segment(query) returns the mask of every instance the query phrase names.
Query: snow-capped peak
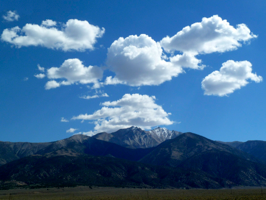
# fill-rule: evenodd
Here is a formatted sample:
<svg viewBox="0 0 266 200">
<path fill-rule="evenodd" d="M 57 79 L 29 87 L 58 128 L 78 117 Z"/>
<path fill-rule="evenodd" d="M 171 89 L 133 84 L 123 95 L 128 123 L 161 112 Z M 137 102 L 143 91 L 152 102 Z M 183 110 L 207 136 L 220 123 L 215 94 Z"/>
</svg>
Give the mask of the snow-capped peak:
<svg viewBox="0 0 266 200">
<path fill-rule="evenodd" d="M 175 131 L 171 131 L 166 128 L 162 127 L 158 127 L 150 131 L 148 131 L 148 132 L 155 137 L 157 137 L 159 140 L 164 141 L 170 139 L 172 139 L 181 134 L 180 132 Z"/>
<path fill-rule="evenodd" d="M 162 139 L 170 139 L 172 135 L 172 131 L 169 131 L 169 130 L 165 128 L 158 127 L 154 129 L 150 131 L 149 131 L 152 135 L 156 135 L 158 137 Z"/>
</svg>

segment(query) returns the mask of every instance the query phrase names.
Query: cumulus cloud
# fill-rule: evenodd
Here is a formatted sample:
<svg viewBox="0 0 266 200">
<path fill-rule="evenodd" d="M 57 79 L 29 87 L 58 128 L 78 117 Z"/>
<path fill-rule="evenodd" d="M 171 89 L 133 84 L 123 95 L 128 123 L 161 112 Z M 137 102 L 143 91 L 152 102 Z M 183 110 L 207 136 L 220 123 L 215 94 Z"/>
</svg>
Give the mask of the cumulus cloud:
<svg viewBox="0 0 266 200">
<path fill-rule="evenodd" d="M 248 80 L 254 81 L 258 83 L 262 81 L 262 77 L 252 73 L 252 64 L 248 61 L 239 61 L 239 62 L 231 60 L 226 61 L 228 62 L 223 63 L 221 69 L 220 67 L 220 71 L 215 71 L 210 74 L 203 79 L 202 84 L 202 89 L 204 90 L 204 94 L 206 95 L 210 95 L 225 96 L 246 85 L 249 83 Z"/>
<path fill-rule="evenodd" d="M 59 67 L 53 67 L 47 70 L 47 77 L 50 79 L 66 79 L 66 82 L 65 80 L 60 82 L 58 82 L 54 80 L 48 81 L 46 84 L 45 89 L 50 89 L 59 87 L 62 85 L 70 85 L 76 83 L 84 84 L 88 84 L 93 83 L 93 88 L 99 88 L 100 84 L 98 80 L 102 79 L 103 71 L 101 68 L 94 66 L 87 66 L 89 67 L 84 66 L 82 62 L 79 59 L 75 58 L 76 59 L 71 59 L 65 60 L 63 64 L 58 68 Z"/>
<path fill-rule="evenodd" d="M 86 100 L 91 99 L 103 97 L 108 97 L 110 96 L 106 93 L 102 93 L 104 94 L 98 94 L 100 95 L 96 94 L 91 96 L 89 95 L 80 97 L 80 98 L 84 99 L 88 99 Z"/>
<path fill-rule="evenodd" d="M 41 25 L 44 26 L 49 27 L 56 26 L 57 23 L 55 21 L 48 19 L 44 21 L 43 20 Z"/>
<path fill-rule="evenodd" d="M 158 85 L 175 77 L 183 71 L 180 65 L 176 65 L 163 59 L 162 49 L 159 43 L 155 42 L 152 38 L 144 34 L 139 35 L 141 36 L 131 35 L 126 38 L 120 37 L 118 40 L 114 41 L 108 50 L 107 60 L 107 64 L 110 68 L 109 69 L 116 73 L 115 77 L 108 77 L 105 82 L 105 84 L 115 84 L 122 83 L 127 84 L 132 86 L 151 85 Z"/>
<path fill-rule="evenodd" d="M 14 21 L 18 21 L 19 17 L 19 15 L 15 12 L 17 11 L 9 11 L 5 14 L 7 15 L 3 15 L 3 19 L 6 21 L 10 22 Z"/>
<path fill-rule="evenodd" d="M 63 117 L 61 118 L 61 122 L 69 122 L 69 120 L 68 120 Z"/>
<path fill-rule="evenodd" d="M 115 84 L 126 84 L 131 86 L 154 85 L 159 85 L 164 82 L 170 80 L 174 77 L 177 77 L 180 73 L 184 72 L 184 68 L 198 69 L 202 69 L 206 66 L 196 57 L 201 54 L 207 54 L 216 52 L 220 52 L 220 53 L 237 49 L 244 43 L 256 37 L 245 24 L 240 24 L 235 27 L 231 26 L 227 21 L 222 19 L 217 15 L 207 18 L 203 18 L 201 22 L 195 23 L 184 28 L 175 35 L 171 37 L 168 36 L 163 38 L 160 42 L 157 42 L 147 35 L 143 34 L 139 36 L 131 35 L 125 38 L 121 37 L 117 40 L 114 41 L 108 50 L 107 59 L 107 64 L 110 70 L 116 73 L 114 77 L 110 76 L 106 78 L 105 83 L 106 85 Z"/>
<path fill-rule="evenodd" d="M 83 21 L 75 19 L 69 19 L 66 24 L 62 24 L 60 27 L 56 27 L 56 22 L 48 19 L 48 20 L 43 21 L 41 25 L 33 24 L 26 24 L 22 29 L 17 26 L 13 28 L 4 30 L 1 36 L 1 39 L 6 42 L 10 43 L 18 47 L 27 46 L 41 46 L 52 49 L 57 49 L 65 51 L 69 51 L 74 50 L 79 51 L 83 51 L 87 49 L 93 50 L 95 42 L 96 44 L 96 39 L 102 37 L 105 31 L 104 27 L 101 29 L 97 26 L 92 25 L 87 21 Z"/>
<path fill-rule="evenodd" d="M 73 133 L 77 130 L 79 129 L 69 128 L 71 129 L 69 129 L 65 132 L 69 133 Z"/>
<path fill-rule="evenodd" d="M 47 90 L 52 89 L 59 87 L 60 87 L 60 83 L 57 82 L 53 80 L 52 81 L 48 81 L 45 86 L 46 91 Z"/>
<path fill-rule="evenodd" d="M 250 29 L 244 24 L 238 24 L 236 28 L 235 28 L 228 23 L 227 20 L 224 20 L 217 15 L 207 18 L 204 17 L 201 22 L 195 23 L 190 26 L 185 27 L 175 35 L 171 37 L 168 36 L 162 39 L 160 43 L 165 50 L 169 52 L 177 51 L 184 52 L 190 52 L 196 54 L 207 54 L 215 52 L 222 52 L 234 50 L 241 46 L 241 42 L 245 42 L 253 38 L 256 38 L 257 36 L 251 33 Z"/>
<path fill-rule="evenodd" d="M 87 120 L 94 121 L 95 125 L 93 133 L 104 132 L 112 132 L 122 128 L 126 128 L 132 126 L 137 126 L 143 129 L 149 129 L 152 127 L 160 125 L 169 125 L 174 123 L 168 118 L 171 113 L 165 112 L 161 106 L 156 104 L 155 101 L 156 97 L 152 96 L 136 94 L 125 94 L 122 98 L 116 101 L 107 101 L 101 104 L 103 107 L 92 114 L 81 114 L 72 118 L 72 120 Z M 93 132 L 89 132 L 90 134 Z"/>
<path fill-rule="evenodd" d="M 39 74 L 34 75 L 36 78 L 41 79 L 45 77 L 46 75 L 41 73 Z"/>
</svg>

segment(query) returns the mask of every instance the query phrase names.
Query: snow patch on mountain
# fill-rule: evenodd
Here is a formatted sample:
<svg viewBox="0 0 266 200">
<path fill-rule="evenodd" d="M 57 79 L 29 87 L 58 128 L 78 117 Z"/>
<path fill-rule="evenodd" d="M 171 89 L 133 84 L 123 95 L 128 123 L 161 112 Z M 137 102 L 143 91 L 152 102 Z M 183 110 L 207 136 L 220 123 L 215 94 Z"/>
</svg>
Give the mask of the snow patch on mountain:
<svg viewBox="0 0 266 200">
<path fill-rule="evenodd" d="M 162 127 L 158 127 L 150 131 L 146 131 L 155 137 L 157 137 L 160 141 L 164 141 L 170 139 L 172 139 L 176 137 L 182 133 L 180 132 L 172 130 L 173 131 L 171 131 L 163 127 L 161 128 Z"/>
</svg>

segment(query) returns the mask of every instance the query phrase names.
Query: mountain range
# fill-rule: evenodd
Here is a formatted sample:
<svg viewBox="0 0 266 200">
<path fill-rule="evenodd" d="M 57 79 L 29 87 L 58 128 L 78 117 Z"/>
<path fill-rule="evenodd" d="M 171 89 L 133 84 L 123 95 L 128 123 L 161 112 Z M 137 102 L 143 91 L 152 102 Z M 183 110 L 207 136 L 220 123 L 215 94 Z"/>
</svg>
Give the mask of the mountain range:
<svg viewBox="0 0 266 200">
<path fill-rule="evenodd" d="M 164 128 L 159 127 L 151 131 L 145 131 L 136 127 L 131 127 L 126 129 L 121 129 L 113 133 L 100 133 L 91 137 L 84 135 L 74 135 L 69 138 L 53 142 L 43 143 L 24 143 L 0 142 L 0 188 L 25 187 L 57 187 L 81 185 L 102 186 L 131 187 L 182 188 L 217 188 L 237 186 L 266 186 L 266 141 L 230 142 L 222 142 L 214 141 L 193 133 L 183 133 L 176 131 L 170 131 Z"/>
</svg>

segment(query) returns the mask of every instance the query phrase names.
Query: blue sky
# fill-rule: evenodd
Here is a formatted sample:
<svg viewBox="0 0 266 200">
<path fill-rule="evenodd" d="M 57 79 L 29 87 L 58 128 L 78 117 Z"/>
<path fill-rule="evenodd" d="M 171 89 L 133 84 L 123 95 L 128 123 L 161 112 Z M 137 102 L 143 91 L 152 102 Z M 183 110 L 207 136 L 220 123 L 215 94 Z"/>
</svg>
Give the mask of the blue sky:
<svg viewBox="0 0 266 200">
<path fill-rule="evenodd" d="M 103 131 L 109 132 L 134 125 L 147 130 L 159 126 L 183 132 L 191 131 L 214 140 L 229 141 L 266 140 L 265 93 L 265 45 L 266 41 L 265 30 L 265 10 L 266 2 L 258 0 L 250 1 L 213 1 L 209 0 L 193 1 L 83 1 L 11 1 L 3 0 L 1 4 L 0 16 L 1 14 L 0 30 L 1 34 L 0 51 L 0 125 L 1 129 L 0 140 L 9 141 L 45 142 L 62 139 L 77 133 L 92 134 Z"/>
</svg>

